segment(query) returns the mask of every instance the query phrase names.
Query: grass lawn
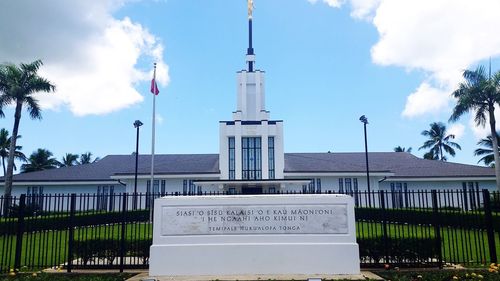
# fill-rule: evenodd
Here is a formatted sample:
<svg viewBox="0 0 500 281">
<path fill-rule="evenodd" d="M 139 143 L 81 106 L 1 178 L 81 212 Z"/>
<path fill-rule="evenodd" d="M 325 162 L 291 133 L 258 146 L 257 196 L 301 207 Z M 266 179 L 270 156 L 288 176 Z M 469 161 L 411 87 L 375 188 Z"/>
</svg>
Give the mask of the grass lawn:
<svg viewBox="0 0 500 281">
<path fill-rule="evenodd" d="M 63 264 L 67 259 L 69 230 L 47 231 L 25 234 L 23 238 L 23 249 L 21 261 L 21 266 L 29 266 L 25 270 L 37 270 Z M 487 241 L 486 232 L 478 230 L 464 230 L 456 228 L 444 227 L 441 230 L 443 261 L 456 264 L 475 265 L 485 264 L 489 259 L 489 252 L 487 248 Z M 74 232 L 74 240 L 99 239 L 112 239 L 119 240 L 121 236 L 121 224 L 111 224 L 92 227 L 77 228 Z M 435 238 L 435 228 L 433 227 L 404 224 L 387 224 L 387 236 L 394 238 Z M 8 269 L 7 267 L 13 265 L 14 261 L 15 235 L 0 237 L 0 272 Z M 126 240 L 133 241 L 152 237 L 152 225 L 148 223 L 135 223 L 126 225 Z M 356 230 L 358 239 L 383 236 L 384 231 L 382 223 L 364 222 L 357 222 Z M 500 243 L 498 233 L 496 239 L 497 253 L 500 253 Z"/>
<path fill-rule="evenodd" d="M 60 231 L 48 231 L 33 233 L 25 233 L 23 237 L 23 248 L 21 260 L 21 267 L 25 266 L 29 266 L 23 270 L 37 270 L 62 264 L 67 261 L 68 247 L 69 231 L 64 230 Z M 74 233 L 75 240 L 98 239 L 114 239 L 119 240 L 121 237 L 121 225 L 105 225 L 107 226 L 88 227 L 76 229 Z M 0 237 L 0 272 L 6 270 L 6 266 L 14 264 L 15 235 Z M 152 225 L 148 223 L 138 223 L 134 224 L 130 224 L 126 226 L 126 240 L 133 241 L 143 238 L 152 238 Z"/>
</svg>

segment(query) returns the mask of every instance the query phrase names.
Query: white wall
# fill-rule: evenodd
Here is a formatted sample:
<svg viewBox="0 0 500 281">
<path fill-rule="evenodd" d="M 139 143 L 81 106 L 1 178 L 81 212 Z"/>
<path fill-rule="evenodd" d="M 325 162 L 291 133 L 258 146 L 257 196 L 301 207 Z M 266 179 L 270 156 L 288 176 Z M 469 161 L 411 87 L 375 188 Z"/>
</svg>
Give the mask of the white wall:
<svg viewBox="0 0 500 281">
<path fill-rule="evenodd" d="M 474 182 L 474 188 L 476 188 L 476 181 L 480 190 L 485 189 L 492 191 L 496 191 L 496 184 L 495 180 L 485 180 L 463 179 L 453 180 L 451 179 L 446 180 L 436 180 L 432 181 L 424 180 L 415 181 L 401 180 L 387 180 L 380 183 L 381 190 L 391 191 L 390 183 L 406 183 L 408 190 L 462 190 L 462 182 Z"/>
</svg>

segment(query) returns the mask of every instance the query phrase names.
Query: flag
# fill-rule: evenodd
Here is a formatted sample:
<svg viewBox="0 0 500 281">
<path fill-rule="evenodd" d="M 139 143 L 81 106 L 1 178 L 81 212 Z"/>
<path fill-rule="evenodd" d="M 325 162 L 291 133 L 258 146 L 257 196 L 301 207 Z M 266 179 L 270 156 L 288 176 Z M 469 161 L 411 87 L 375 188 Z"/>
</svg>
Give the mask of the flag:
<svg viewBox="0 0 500 281">
<path fill-rule="evenodd" d="M 155 80 L 155 78 L 153 78 L 151 82 L 151 90 L 150 88 L 151 93 L 156 94 L 154 95 L 158 95 L 159 93 L 159 88 L 158 90 L 157 84 Z"/>
</svg>

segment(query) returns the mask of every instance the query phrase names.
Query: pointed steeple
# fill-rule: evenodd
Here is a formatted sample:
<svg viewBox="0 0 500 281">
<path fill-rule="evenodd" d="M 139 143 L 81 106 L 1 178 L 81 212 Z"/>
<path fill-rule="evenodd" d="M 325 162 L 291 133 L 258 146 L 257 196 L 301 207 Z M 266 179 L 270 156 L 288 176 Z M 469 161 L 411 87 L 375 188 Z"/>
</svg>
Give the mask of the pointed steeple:
<svg viewBox="0 0 500 281">
<path fill-rule="evenodd" d="M 253 4 L 253 0 L 247 0 L 248 8 L 248 16 L 249 36 L 249 46 L 247 50 L 247 59 L 248 71 L 253 73 L 254 69 L 255 57 L 253 46 L 252 22 L 253 16 L 253 8 L 254 8 Z"/>
</svg>

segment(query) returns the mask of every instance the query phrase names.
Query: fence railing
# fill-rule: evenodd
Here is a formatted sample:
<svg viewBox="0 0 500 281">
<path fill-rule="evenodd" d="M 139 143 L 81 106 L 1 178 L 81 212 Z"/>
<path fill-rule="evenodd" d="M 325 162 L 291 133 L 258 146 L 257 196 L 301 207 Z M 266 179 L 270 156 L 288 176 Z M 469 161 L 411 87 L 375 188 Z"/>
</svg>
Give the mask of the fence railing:
<svg viewBox="0 0 500 281">
<path fill-rule="evenodd" d="M 227 195 L 222 192 L 218 193 L 188 194 L 177 193 L 159 194 L 120 194 L 102 195 L 90 194 L 22 195 L 18 197 L 0 198 L 0 273 L 12 269 L 26 271 L 54 268 L 69 271 L 76 269 L 114 269 L 147 268 L 149 263 L 149 250 L 152 240 L 152 224 L 154 199 L 163 196 Z M 500 193 L 474 190 L 403 191 L 348 192 L 355 200 L 356 232 L 360 250 L 361 265 L 365 267 L 381 266 L 387 264 L 402 266 L 442 266 L 448 263 L 454 264 L 475 265 L 497 262 L 500 251 Z M 296 192 L 288 192 L 284 194 L 299 194 Z"/>
</svg>

